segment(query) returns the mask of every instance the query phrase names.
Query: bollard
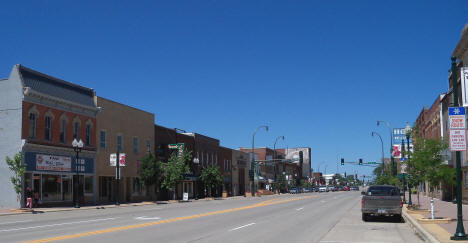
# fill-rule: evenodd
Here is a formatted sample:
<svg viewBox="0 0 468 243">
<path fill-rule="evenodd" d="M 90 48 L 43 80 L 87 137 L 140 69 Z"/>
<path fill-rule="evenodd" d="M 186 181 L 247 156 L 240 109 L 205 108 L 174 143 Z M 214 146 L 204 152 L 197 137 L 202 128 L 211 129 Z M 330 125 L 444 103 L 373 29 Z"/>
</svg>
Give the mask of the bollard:
<svg viewBox="0 0 468 243">
<path fill-rule="evenodd" d="M 430 201 L 431 207 L 431 219 L 434 220 L 434 201 L 432 197 Z"/>
</svg>

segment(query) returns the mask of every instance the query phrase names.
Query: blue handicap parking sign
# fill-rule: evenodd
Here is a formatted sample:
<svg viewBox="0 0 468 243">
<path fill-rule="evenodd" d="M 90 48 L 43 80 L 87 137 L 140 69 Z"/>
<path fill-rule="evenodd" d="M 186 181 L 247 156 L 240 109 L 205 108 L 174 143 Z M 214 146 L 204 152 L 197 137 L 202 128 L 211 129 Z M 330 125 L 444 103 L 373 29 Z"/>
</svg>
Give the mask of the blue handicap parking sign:
<svg viewBox="0 0 468 243">
<path fill-rule="evenodd" d="M 449 107 L 449 116 L 456 115 L 465 115 L 465 108 L 463 107 Z"/>
</svg>

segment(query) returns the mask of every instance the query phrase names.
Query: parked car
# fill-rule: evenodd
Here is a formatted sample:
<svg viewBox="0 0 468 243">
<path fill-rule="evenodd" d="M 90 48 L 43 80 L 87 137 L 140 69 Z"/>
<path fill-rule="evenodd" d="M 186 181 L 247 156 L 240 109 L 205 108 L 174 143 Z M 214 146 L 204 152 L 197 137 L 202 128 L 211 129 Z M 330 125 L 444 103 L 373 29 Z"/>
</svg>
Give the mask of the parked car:
<svg viewBox="0 0 468 243">
<path fill-rule="evenodd" d="M 289 193 L 293 194 L 297 194 L 298 193 L 298 189 L 296 188 L 290 188 L 289 191 Z"/>
<path fill-rule="evenodd" d="M 307 192 L 311 192 L 311 188 L 302 188 L 302 192 L 307 193 Z"/>
<path fill-rule="evenodd" d="M 358 191 L 359 189 L 359 187 L 354 186 L 349 189 L 353 191 Z"/>
<path fill-rule="evenodd" d="M 350 191 L 350 187 L 348 186 L 344 186 L 343 189 L 345 191 Z"/>
<path fill-rule="evenodd" d="M 329 191 L 336 191 L 336 188 L 334 186 L 330 186 L 328 187 Z"/>
<path fill-rule="evenodd" d="M 329 190 L 330 189 L 326 186 L 320 186 L 319 188 L 319 192 L 328 192 Z"/>
<path fill-rule="evenodd" d="M 402 208 L 403 205 L 402 202 L 399 189 L 397 187 L 388 185 L 377 185 L 373 186 L 370 186 L 367 190 L 362 192 L 362 206 L 361 204 L 362 220 L 367 221 L 371 215 L 379 216 L 377 215 L 390 216 L 395 217 L 399 221 L 401 220 Z"/>
</svg>

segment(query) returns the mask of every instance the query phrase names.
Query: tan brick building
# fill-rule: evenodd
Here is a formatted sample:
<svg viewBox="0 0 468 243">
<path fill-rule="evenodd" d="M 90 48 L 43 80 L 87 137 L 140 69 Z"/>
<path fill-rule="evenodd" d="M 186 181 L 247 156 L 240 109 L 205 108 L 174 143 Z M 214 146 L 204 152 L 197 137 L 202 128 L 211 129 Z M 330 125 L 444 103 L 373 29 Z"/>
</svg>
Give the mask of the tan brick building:
<svg viewBox="0 0 468 243">
<path fill-rule="evenodd" d="M 139 169 L 140 161 L 146 154 L 154 151 L 154 114 L 125 105 L 98 96 L 97 103 L 101 110 L 97 117 L 97 127 L 96 131 L 97 143 L 96 175 L 98 179 L 97 187 L 98 201 L 102 203 L 115 201 L 117 192 L 115 176 L 115 167 L 110 166 L 110 153 L 116 153 L 119 148 L 120 152 L 126 154 L 126 166 L 121 168 L 121 174 L 119 198 L 120 202 L 126 202 L 155 199 L 154 188 L 146 188 L 139 182 Z"/>
</svg>

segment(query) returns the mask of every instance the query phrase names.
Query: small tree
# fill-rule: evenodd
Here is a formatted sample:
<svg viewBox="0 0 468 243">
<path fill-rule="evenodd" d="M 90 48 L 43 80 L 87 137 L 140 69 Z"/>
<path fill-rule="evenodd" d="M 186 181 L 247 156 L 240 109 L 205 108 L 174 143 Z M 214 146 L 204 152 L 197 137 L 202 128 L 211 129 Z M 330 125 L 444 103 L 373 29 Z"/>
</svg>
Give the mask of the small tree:
<svg viewBox="0 0 468 243">
<path fill-rule="evenodd" d="M 173 199 L 176 200 L 176 185 L 183 181 L 184 177 L 184 173 L 189 173 L 189 167 L 185 162 L 191 160 L 191 152 L 184 151 L 180 157 L 177 153 L 173 153 L 169 159 L 166 163 L 162 162 L 161 165 L 162 178 L 160 186 L 168 190 L 172 190 L 173 194 Z"/>
<path fill-rule="evenodd" d="M 286 189 L 287 182 L 284 174 L 280 174 L 279 176 L 278 174 L 277 183 L 276 181 L 275 186 L 279 191 L 280 192 L 284 192 Z"/>
<path fill-rule="evenodd" d="M 212 190 L 218 186 L 222 184 L 223 180 L 220 172 L 218 166 L 214 165 L 210 165 L 210 166 L 204 168 L 201 172 L 200 179 L 209 190 L 209 195 L 211 198 L 212 194 Z"/>
<path fill-rule="evenodd" d="M 147 153 L 141 160 L 139 173 L 139 177 L 140 181 L 144 184 L 147 189 L 146 191 L 148 195 L 149 190 L 148 189 L 150 186 L 158 184 L 158 181 L 160 177 L 161 171 L 161 163 L 156 163 L 156 159 L 151 153 Z"/>
<path fill-rule="evenodd" d="M 22 157 L 23 159 L 22 153 L 18 152 L 20 153 L 15 154 L 13 159 L 10 159 L 7 155 L 6 160 L 6 162 L 9 168 L 14 174 L 10 179 L 13 185 L 15 191 L 17 195 L 17 200 L 20 201 L 21 197 L 23 184 L 22 181 L 23 176 L 26 170 L 26 165 L 22 163 Z"/>
</svg>

